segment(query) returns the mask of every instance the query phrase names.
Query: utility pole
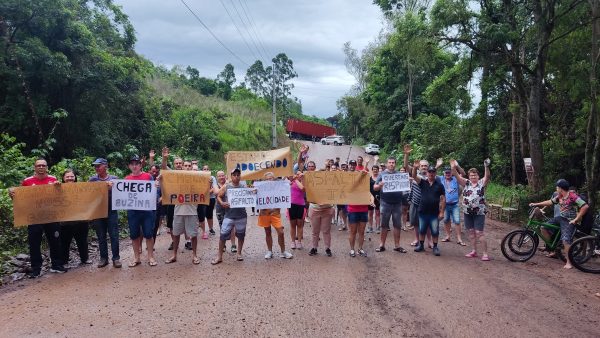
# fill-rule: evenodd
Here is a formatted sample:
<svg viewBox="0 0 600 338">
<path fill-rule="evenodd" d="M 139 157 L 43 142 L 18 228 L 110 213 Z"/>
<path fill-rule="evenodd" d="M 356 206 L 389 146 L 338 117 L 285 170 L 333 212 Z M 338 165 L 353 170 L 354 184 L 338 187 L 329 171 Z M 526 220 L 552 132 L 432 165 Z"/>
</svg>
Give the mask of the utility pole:
<svg viewBox="0 0 600 338">
<path fill-rule="evenodd" d="M 275 64 L 273 64 L 273 70 L 272 68 L 273 76 L 272 101 L 272 149 L 276 149 L 278 145 L 277 144 L 276 118 L 276 76 Z"/>
</svg>

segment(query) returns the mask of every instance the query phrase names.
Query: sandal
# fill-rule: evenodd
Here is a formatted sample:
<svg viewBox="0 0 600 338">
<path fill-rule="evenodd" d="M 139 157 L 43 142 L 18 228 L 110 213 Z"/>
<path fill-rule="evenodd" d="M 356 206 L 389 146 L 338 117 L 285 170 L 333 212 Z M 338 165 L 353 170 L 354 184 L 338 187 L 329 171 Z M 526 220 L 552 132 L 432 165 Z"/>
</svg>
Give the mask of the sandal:
<svg viewBox="0 0 600 338">
<path fill-rule="evenodd" d="M 486 254 L 485 254 L 481 257 L 481 261 L 490 261 L 490 259 L 488 255 Z"/>
<path fill-rule="evenodd" d="M 194 265 L 200 264 L 200 259 L 198 257 L 194 257 L 192 262 L 193 262 Z"/>
<path fill-rule="evenodd" d="M 557 258 L 556 252 L 551 252 L 547 254 L 546 253 L 545 257 L 550 258 Z"/>
<path fill-rule="evenodd" d="M 367 257 L 367 256 L 366 252 L 362 249 L 359 249 L 358 254 L 363 257 Z"/>
<path fill-rule="evenodd" d="M 382 252 L 386 251 L 385 247 L 383 246 L 381 246 L 374 251 L 378 252 Z"/>
<path fill-rule="evenodd" d="M 466 244 L 462 241 L 457 241 L 457 244 L 462 246 L 466 246 Z"/>
<path fill-rule="evenodd" d="M 141 261 L 134 261 L 132 262 L 131 262 L 127 265 L 130 267 L 135 267 L 141 264 Z"/>
<path fill-rule="evenodd" d="M 241 256 L 238 256 L 237 259 L 237 261 L 242 261 L 245 259 Z"/>
<path fill-rule="evenodd" d="M 465 255 L 465 257 L 470 258 L 474 258 L 479 256 L 477 254 L 474 250 Z"/>
<path fill-rule="evenodd" d="M 356 255 L 355 250 L 350 250 L 349 255 L 352 257 L 356 257 Z"/>
<path fill-rule="evenodd" d="M 149 266 L 153 267 L 156 266 L 157 266 L 157 262 L 154 260 L 152 260 L 148 262 Z"/>
<path fill-rule="evenodd" d="M 211 265 L 216 265 L 222 263 L 223 261 L 219 259 L 215 259 L 211 261 Z"/>
<path fill-rule="evenodd" d="M 173 257 L 169 258 L 169 259 L 165 261 L 165 264 L 170 264 L 175 262 L 178 260 L 174 257 Z"/>
<path fill-rule="evenodd" d="M 393 249 L 394 251 L 402 253 L 407 253 L 407 249 L 406 251 L 405 249 L 401 247 L 397 247 Z"/>
<path fill-rule="evenodd" d="M 414 241 L 410 243 L 410 246 L 417 246 L 418 242 L 419 241 Z"/>
<path fill-rule="evenodd" d="M 442 238 L 441 242 L 450 242 L 450 238 L 448 237 L 443 239 Z"/>
</svg>

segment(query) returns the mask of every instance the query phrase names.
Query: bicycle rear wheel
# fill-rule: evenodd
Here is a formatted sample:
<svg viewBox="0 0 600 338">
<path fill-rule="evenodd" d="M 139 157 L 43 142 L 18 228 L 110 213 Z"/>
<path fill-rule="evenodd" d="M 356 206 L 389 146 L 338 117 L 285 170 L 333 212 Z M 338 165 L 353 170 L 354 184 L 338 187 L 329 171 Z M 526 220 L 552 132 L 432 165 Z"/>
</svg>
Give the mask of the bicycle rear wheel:
<svg viewBox="0 0 600 338">
<path fill-rule="evenodd" d="M 600 237 L 594 236 L 587 236 L 574 241 L 570 248 L 568 253 L 571 264 L 580 270 L 589 273 L 600 274 Z"/>
<path fill-rule="evenodd" d="M 501 243 L 501 250 L 504 256 L 509 260 L 515 262 L 524 262 L 530 259 L 535 254 L 539 241 L 536 235 L 532 231 L 521 229 L 509 232 L 504 238 Z"/>
</svg>

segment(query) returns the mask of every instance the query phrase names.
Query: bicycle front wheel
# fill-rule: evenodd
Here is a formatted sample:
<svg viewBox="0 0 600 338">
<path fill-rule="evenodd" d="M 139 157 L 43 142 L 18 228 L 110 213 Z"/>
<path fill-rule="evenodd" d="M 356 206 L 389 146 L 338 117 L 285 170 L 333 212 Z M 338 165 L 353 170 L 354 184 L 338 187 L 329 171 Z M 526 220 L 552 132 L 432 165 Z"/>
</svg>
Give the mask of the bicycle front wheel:
<svg viewBox="0 0 600 338">
<path fill-rule="evenodd" d="M 589 273 L 600 274 L 600 237 L 594 236 L 588 236 L 575 240 L 570 248 L 568 253 L 571 264 L 580 270 Z"/>
<path fill-rule="evenodd" d="M 535 254 L 538 244 L 537 236 L 532 231 L 521 229 L 515 230 L 507 234 L 503 239 L 501 243 L 501 250 L 504 256 L 509 260 L 515 262 L 524 262 L 530 259 Z"/>
</svg>

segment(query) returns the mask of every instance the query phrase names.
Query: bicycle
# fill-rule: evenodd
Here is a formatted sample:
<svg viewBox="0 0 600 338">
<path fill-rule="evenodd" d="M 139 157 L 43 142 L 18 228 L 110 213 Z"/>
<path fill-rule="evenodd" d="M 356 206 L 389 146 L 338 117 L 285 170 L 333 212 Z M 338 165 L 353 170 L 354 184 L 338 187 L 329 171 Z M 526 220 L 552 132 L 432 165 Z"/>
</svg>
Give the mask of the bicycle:
<svg viewBox="0 0 600 338">
<path fill-rule="evenodd" d="M 562 241 L 560 240 L 561 236 L 560 225 L 548 223 L 548 219 L 538 207 L 530 209 L 528 220 L 523 229 L 514 230 L 508 233 L 503 239 L 501 243 L 501 250 L 503 254 L 509 261 L 518 262 L 525 262 L 532 258 L 535 254 L 539 245 L 540 237 L 546 245 L 546 251 L 555 253 L 557 257 L 563 261 L 566 261 L 566 258 L 562 251 L 563 245 Z M 541 232 L 541 226 L 553 233 L 549 239 L 545 239 Z M 576 229 L 574 238 L 579 238 L 585 235 Z M 539 215 L 544 219 L 542 220 L 535 219 Z"/>
<path fill-rule="evenodd" d="M 593 228 L 590 236 L 580 238 L 574 241 L 569 250 L 568 255 L 572 265 L 583 272 L 600 274 L 600 211 L 595 218 Z"/>
</svg>

